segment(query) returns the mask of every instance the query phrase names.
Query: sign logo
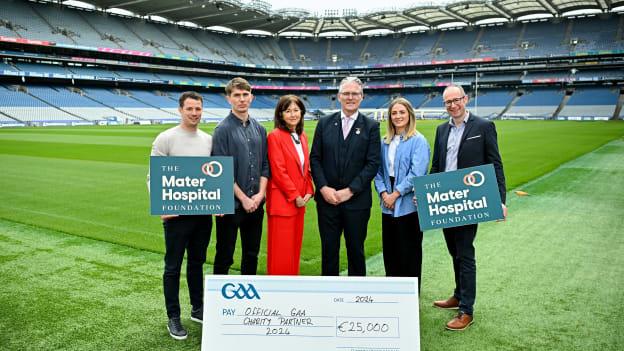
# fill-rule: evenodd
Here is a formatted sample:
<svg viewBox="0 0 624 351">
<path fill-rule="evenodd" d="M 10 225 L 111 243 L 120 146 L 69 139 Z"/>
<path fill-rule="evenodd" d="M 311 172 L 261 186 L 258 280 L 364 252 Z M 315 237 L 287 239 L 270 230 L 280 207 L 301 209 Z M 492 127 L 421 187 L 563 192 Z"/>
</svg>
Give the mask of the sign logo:
<svg viewBox="0 0 624 351">
<path fill-rule="evenodd" d="M 223 285 L 221 290 L 222 296 L 227 299 L 232 299 L 236 298 L 240 300 L 241 299 L 260 299 L 260 296 L 255 288 L 252 284 L 247 284 L 247 286 L 241 283 L 237 285 L 231 283 L 227 283 Z"/>
<path fill-rule="evenodd" d="M 479 171 L 473 171 L 468 174 L 464 176 L 463 181 L 464 184 L 468 186 L 472 186 L 477 187 L 481 186 L 484 182 L 485 178 L 483 173 Z"/>
<path fill-rule="evenodd" d="M 211 162 L 204 163 L 201 167 L 201 169 L 202 173 L 208 176 L 213 177 L 215 178 L 220 176 L 221 175 L 223 171 L 223 167 L 221 163 L 217 161 L 209 161 Z"/>
<path fill-rule="evenodd" d="M 492 164 L 432 174 L 414 178 L 414 190 L 419 206 L 418 214 L 421 230 L 440 228 L 448 228 L 483 222 L 491 221 L 504 218 L 494 168 Z"/>
</svg>

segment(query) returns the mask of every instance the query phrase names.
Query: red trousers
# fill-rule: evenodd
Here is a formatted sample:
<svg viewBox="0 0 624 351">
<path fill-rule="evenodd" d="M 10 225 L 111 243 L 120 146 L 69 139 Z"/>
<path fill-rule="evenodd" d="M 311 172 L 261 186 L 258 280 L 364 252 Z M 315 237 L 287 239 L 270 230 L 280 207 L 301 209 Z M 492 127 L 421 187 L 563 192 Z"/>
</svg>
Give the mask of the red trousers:
<svg viewBox="0 0 624 351">
<path fill-rule="evenodd" d="M 298 214 L 293 216 L 286 216 L 268 215 L 267 275 L 298 275 L 300 266 L 300 257 L 302 242 L 305 210 L 301 207 Z"/>
</svg>

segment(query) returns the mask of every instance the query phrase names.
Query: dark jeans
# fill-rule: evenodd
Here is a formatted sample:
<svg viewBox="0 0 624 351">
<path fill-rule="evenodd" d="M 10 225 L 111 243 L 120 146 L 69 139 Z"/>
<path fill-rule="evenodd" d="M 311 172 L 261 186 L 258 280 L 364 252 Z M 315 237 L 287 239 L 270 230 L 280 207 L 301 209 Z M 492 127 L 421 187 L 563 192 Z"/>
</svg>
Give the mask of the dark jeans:
<svg viewBox="0 0 624 351">
<path fill-rule="evenodd" d="M 255 211 L 251 213 L 247 213 L 242 208 L 236 210 L 234 214 L 216 217 L 216 252 L 214 266 L 214 274 L 228 274 L 230 266 L 233 264 L 233 257 L 236 245 L 238 229 L 240 228 L 242 254 L 241 265 L 241 274 L 246 275 L 255 275 L 257 272 L 257 263 L 261 240 L 264 212 L 263 208 L 259 208 Z"/>
<path fill-rule="evenodd" d="M 386 276 L 399 277 L 418 277 L 419 291 L 421 283 L 422 249 L 423 232 L 420 229 L 418 215 L 417 211 L 403 216 L 397 217 L 387 214 L 382 214 L 382 233 L 383 255 Z"/>
<path fill-rule="evenodd" d="M 181 267 L 185 251 L 187 252 L 187 268 L 186 273 L 191 305 L 196 308 L 203 306 L 203 265 L 206 260 L 206 253 L 211 234 L 212 224 L 212 216 L 204 215 L 196 216 L 181 216 L 169 219 L 163 222 L 165 243 L 165 253 L 164 262 L 163 287 L 168 318 L 180 317 L 179 288 Z"/>
<path fill-rule="evenodd" d="M 364 244 L 367 234 L 367 227 L 370 214 L 370 209 L 360 210 L 347 210 L 340 206 L 330 206 L 323 204 L 317 204 L 318 218 L 318 223 L 321 240 L 322 250 L 322 276 L 335 276 L 339 275 L 339 262 L 340 240 L 343 229 L 345 240 L 348 262 L 348 274 L 351 276 L 366 276 L 366 265 L 364 248 Z"/>
<path fill-rule="evenodd" d="M 459 306 L 459 310 L 472 316 L 476 295 L 476 270 L 475 249 L 473 245 L 477 230 L 477 224 L 463 226 L 443 229 L 445 239 L 449 253 L 452 258 L 455 277 L 455 285 L 454 296 L 460 301 Z"/>
</svg>

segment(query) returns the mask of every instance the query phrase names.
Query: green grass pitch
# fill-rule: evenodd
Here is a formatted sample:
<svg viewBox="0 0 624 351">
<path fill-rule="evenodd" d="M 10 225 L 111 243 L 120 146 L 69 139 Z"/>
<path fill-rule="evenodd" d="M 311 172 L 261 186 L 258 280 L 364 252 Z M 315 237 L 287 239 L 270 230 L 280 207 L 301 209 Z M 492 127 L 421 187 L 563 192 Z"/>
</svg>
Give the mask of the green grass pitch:
<svg viewBox="0 0 624 351">
<path fill-rule="evenodd" d="M 166 334 L 161 282 L 163 242 L 160 221 L 149 215 L 146 175 L 151 143 L 156 135 L 169 126 L 102 127 L 0 129 L 0 279 L 0 348 L 10 350 L 33 349 L 124 349 L 143 350 L 166 349 L 198 349 L 200 329 L 183 319 L 191 334 L 186 343 L 175 342 Z M 448 297 L 452 288 L 451 264 L 439 231 L 424 233 L 423 289 L 421 299 L 421 342 L 423 350 L 469 349 L 473 350 L 570 349 L 618 350 L 624 347 L 620 334 L 623 309 L 617 301 L 624 286 L 624 261 L 622 257 L 624 221 L 624 123 L 618 122 L 496 121 L 509 190 L 521 186 L 532 195 L 524 198 L 509 194 L 510 219 L 503 223 L 482 224 L 476 243 L 479 278 L 475 325 L 465 333 L 444 333 L 442 326 L 452 315 L 430 307 L 431 300 Z M 302 259 L 302 274 L 315 275 L 320 272 L 320 249 L 314 204 L 308 207 Z M 379 253 L 381 249 L 379 208 L 374 202 L 366 247 L 370 274 L 383 275 Z M 418 128 L 432 144 L 437 121 L 418 121 Z M 264 271 L 266 250 L 264 240 L 259 268 Z M 214 258 L 214 235 L 208 252 L 209 262 Z M 307 122 L 306 131 L 312 139 L 314 122 Z M 188 301 L 185 288 L 181 288 L 181 302 Z M 211 133 L 213 124 L 201 128 Z M 341 257 L 342 268 L 346 268 L 346 258 Z M 182 310 L 188 318 L 188 305 Z"/>
</svg>

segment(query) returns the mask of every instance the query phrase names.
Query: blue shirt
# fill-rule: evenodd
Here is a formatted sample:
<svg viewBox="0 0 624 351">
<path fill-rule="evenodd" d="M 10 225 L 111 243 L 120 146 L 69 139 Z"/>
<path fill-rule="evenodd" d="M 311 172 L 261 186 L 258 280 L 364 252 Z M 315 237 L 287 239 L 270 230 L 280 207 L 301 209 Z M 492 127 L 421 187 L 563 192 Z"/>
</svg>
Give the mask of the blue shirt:
<svg viewBox="0 0 624 351">
<path fill-rule="evenodd" d="M 466 110 L 466 114 L 462 123 L 458 126 L 455 125 L 452 116 L 449 122 L 450 126 L 451 125 L 447 142 L 446 166 L 444 171 L 452 171 L 457 170 L 457 160 L 459 148 L 463 133 L 468 119 L 469 114 Z"/>
<path fill-rule="evenodd" d="M 233 156 L 234 180 L 241 190 L 249 197 L 254 195 L 259 192 L 260 180 L 261 177 L 270 178 L 268 159 L 267 140 L 266 129 L 251 117 L 244 123 L 231 113 L 227 117 L 218 124 L 213 133 L 213 141 L 212 156 Z M 236 208 L 240 208 L 240 202 L 235 196 L 235 204 Z"/>
<path fill-rule="evenodd" d="M 390 214 L 394 217 L 399 217 L 418 211 L 412 200 L 413 196 L 413 179 L 416 177 L 426 175 L 429 163 L 430 151 L 429 145 L 422 134 L 418 133 L 406 140 L 401 136 L 400 142 L 396 150 L 394 165 L 394 176 L 395 178 L 394 189 L 391 187 L 388 169 L 388 157 L 389 145 L 384 142 L 381 143 L 381 163 L 374 181 L 375 187 L 379 195 L 384 192 L 391 193 L 395 190 L 399 191 L 401 195 L 395 202 L 394 211 L 386 208 L 380 203 L 382 213 Z"/>
</svg>

